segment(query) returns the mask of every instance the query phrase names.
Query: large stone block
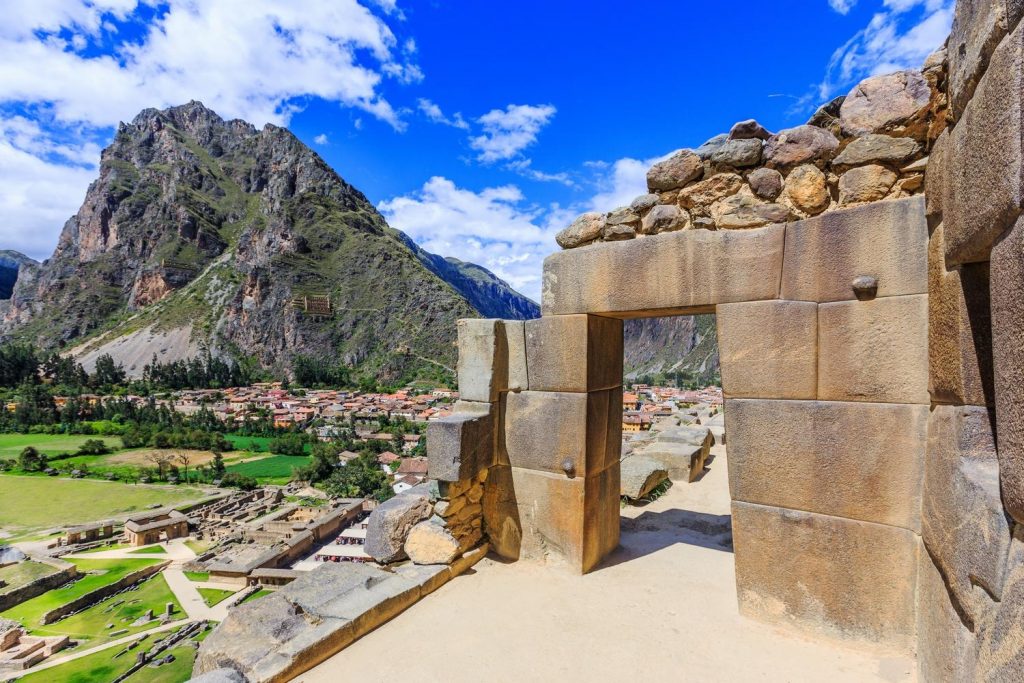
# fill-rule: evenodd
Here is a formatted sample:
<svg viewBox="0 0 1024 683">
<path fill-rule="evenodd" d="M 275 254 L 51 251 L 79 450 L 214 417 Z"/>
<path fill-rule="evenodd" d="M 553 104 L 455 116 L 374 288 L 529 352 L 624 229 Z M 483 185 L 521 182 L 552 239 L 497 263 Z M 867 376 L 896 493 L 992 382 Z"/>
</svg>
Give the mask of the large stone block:
<svg viewBox="0 0 1024 683">
<path fill-rule="evenodd" d="M 994 51 L 988 68 L 979 82 L 974 95 L 950 135 L 942 202 L 947 266 L 988 260 L 992 246 L 1016 217 L 1024 201 L 1024 156 L 1022 152 L 1024 101 L 1024 26 L 1019 25 Z"/>
<path fill-rule="evenodd" d="M 898 649 L 914 649 L 917 558 L 917 537 L 906 529 L 797 511 L 738 502 L 732 503 L 732 523 L 739 605 L 742 614 L 772 622 L 790 624 L 807 630 L 856 641 L 878 643 Z"/>
<path fill-rule="evenodd" d="M 592 315 L 560 315 L 525 321 L 525 342 L 529 389 L 535 391 L 587 392 L 620 386 L 622 382 L 623 344 L 622 320 Z"/>
<path fill-rule="evenodd" d="M 942 575 L 925 549 L 919 548 L 918 594 L 918 646 L 917 650 L 918 680 L 924 683 L 970 683 L 974 680 L 976 645 L 974 634 L 954 605 L 945 585 Z"/>
<path fill-rule="evenodd" d="M 506 559 L 514 560 L 519 558 L 522 539 L 522 532 L 511 466 L 499 465 L 492 468 L 484 485 L 483 508 L 484 526 L 493 551 L 500 556 Z"/>
<path fill-rule="evenodd" d="M 427 428 L 428 471 L 431 478 L 438 481 L 451 482 L 474 478 L 480 471 L 492 466 L 496 457 L 496 439 L 497 411 L 496 404 L 478 403 L 487 412 L 458 412 L 443 418 L 429 422 Z"/>
<path fill-rule="evenodd" d="M 619 531 L 619 467 L 611 467 L 596 476 L 573 479 L 540 471 L 512 468 L 511 472 L 522 533 L 519 557 L 562 565 L 575 572 L 586 573 L 618 545 Z"/>
<path fill-rule="evenodd" d="M 817 394 L 817 306 L 814 302 L 765 301 L 758 302 L 723 304 L 717 307 L 716 314 L 723 389 L 727 397 L 813 399 Z"/>
<path fill-rule="evenodd" d="M 525 339 L 525 321 L 504 320 L 501 327 L 505 337 L 505 344 L 508 350 L 507 390 L 512 391 L 528 390 L 528 380 Z"/>
<path fill-rule="evenodd" d="M 992 251 L 991 272 L 992 335 L 995 395 L 998 430 L 998 451 L 1004 506 L 1019 523 L 1024 524 L 1024 359 L 1021 354 L 1024 347 L 1024 217 Z"/>
<path fill-rule="evenodd" d="M 1024 9 L 1024 4 L 1019 0 L 959 0 L 956 4 L 954 19 L 947 46 L 949 65 L 948 82 L 950 105 L 955 120 L 959 118 L 974 93 L 979 80 L 985 72 L 993 53 L 1001 40 L 1018 22 Z"/>
<path fill-rule="evenodd" d="M 938 222 L 941 218 L 943 208 L 942 203 L 945 182 L 948 174 L 947 167 L 949 152 L 949 129 L 944 129 L 933 144 L 928 158 L 925 179 L 926 216 L 929 221 Z"/>
<path fill-rule="evenodd" d="M 845 210 L 828 212 L 819 216 L 787 225 L 785 256 L 781 290 L 781 299 L 823 302 L 850 300 L 857 298 L 851 283 L 859 276 L 871 276 L 877 279 L 877 297 L 886 297 L 927 293 L 927 227 L 924 212 L 924 198 L 919 196 L 900 200 L 877 202 Z"/>
<path fill-rule="evenodd" d="M 457 366 L 460 398 L 471 401 L 493 402 L 498 400 L 500 392 L 507 389 L 508 379 L 508 351 L 506 338 L 500 320 L 492 319 L 460 319 L 457 324 L 459 357 Z"/>
<path fill-rule="evenodd" d="M 510 465 L 519 468 L 541 470 L 565 476 L 580 477 L 595 474 L 618 462 L 620 449 L 611 441 L 615 436 L 615 423 L 621 428 L 621 388 L 585 393 L 527 391 L 510 394 L 506 397 L 504 447 Z"/>
<path fill-rule="evenodd" d="M 983 594 L 979 587 L 997 600 L 1001 597 L 1012 530 L 1000 498 L 998 464 L 989 411 L 982 407 L 937 406 L 929 417 L 928 449 L 922 497 L 922 539 L 947 580 L 951 591 L 972 622 L 979 620 L 983 606 L 978 600 Z"/>
<path fill-rule="evenodd" d="M 993 605 L 989 616 L 977 631 L 979 643 L 977 662 L 977 680 L 994 683 L 1018 683 L 1024 680 L 1024 526 L 1016 525 L 1008 563 L 1009 573 L 1005 582 L 1002 599 L 998 605 Z"/>
<path fill-rule="evenodd" d="M 694 482 L 703 471 L 705 463 L 709 454 L 714 438 L 709 428 L 700 426 L 680 426 L 659 431 L 651 444 L 642 450 L 642 454 L 664 465 L 673 481 Z"/>
<path fill-rule="evenodd" d="M 781 224 L 762 228 L 738 231 L 689 230 L 660 234 L 623 242 L 598 244 L 553 254 L 545 259 L 542 304 L 544 315 L 579 313 L 616 314 L 628 317 L 644 311 L 666 315 L 704 309 L 720 303 L 774 299 L 778 296 L 786 227 Z"/>
<path fill-rule="evenodd" d="M 729 441 L 729 480 L 733 500 L 809 511 L 822 514 L 902 527 L 917 532 L 920 528 L 921 478 L 926 447 L 928 410 L 927 406 L 839 402 L 783 401 L 731 399 L 726 403 L 725 417 Z"/>
<path fill-rule="evenodd" d="M 835 400 L 928 404 L 928 298 L 925 294 L 862 301 L 822 304 L 818 311 L 818 399 Z"/>
<path fill-rule="evenodd" d="M 977 405 L 994 405 L 994 395 L 991 336 L 989 263 L 965 264 L 946 272 L 943 251 L 943 227 L 941 223 L 931 234 L 929 250 L 929 336 L 929 389 L 933 403 Z"/>
</svg>

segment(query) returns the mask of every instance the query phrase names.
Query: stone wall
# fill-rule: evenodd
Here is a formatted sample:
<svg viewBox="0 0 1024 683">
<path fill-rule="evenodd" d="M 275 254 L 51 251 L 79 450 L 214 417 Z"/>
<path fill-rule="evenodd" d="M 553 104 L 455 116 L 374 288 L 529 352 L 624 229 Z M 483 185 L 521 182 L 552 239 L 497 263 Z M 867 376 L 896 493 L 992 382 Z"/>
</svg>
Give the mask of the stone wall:
<svg viewBox="0 0 1024 683">
<path fill-rule="evenodd" d="M 465 431 L 430 442 L 431 472 L 489 462 L 483 502 L 484 528 L 492 549 L 504 557 L 551 561 L 585 573 L 616 546 L 618 535 L 618 436 L 614 432 L 621 408 L 621 319 L 687 313 L 716 313 L 722 358 L 739 605 L 744 614 L 853 640 L 917 651 L 923 681 L 1024 680 L 1024 419 L 1024 214 L 1024 28 L 1018 25 L 1024 5 L 1006 0 L 960 0 L 950 42 L 916 71 L 873 77 L 818 111 L 806 125 L 773 134 L 749 120 L 695 150 L 682 150 L 650 169 L 647 194 L 607 214 L 584 214 L 557 237 L 564 250 L 546 259 L 540 321 L 461 321 L 459 388 L 496 430 L 494 438 Z"/>
<path fill-rule="evenodd" d="M 1003 0 L 962 1 L 957 4 L 952 33 L 947 44 L 949 115 L 932 150 L 926 182 L 929 235 L 929 386 L 932 403 L 923 487 L 918 624 L 919 677 L 926 681 L 1024 681 L 1024 479 L 1024 282 L 1024 227 L 1020 227 L 1024 195 L 1024 27 L 1020 22 L 1024 5 Z"/>
<path fill-rule="evenodd" d="M 4 611 L 53 589 L 72 581 L 78 577 L 78 570 L 74 564 L 54 558 L 30 556 L 28 560 L 46 564 L 53 567 L 53 572 L 17 588 L 3 592 L 0 596 L 0 612 Z"/>
<path fill-rule="evenodd" d="M 40 625 L 51 624 L 90 606 L 135 584 L 146 580 L 160 572 L 170 564 L 169 560 L 134 571 L 111 584 L 103 586 L 81 596 L 70 602 L 50 610 L 42 615 L 40 619 Z"/>
</svg>

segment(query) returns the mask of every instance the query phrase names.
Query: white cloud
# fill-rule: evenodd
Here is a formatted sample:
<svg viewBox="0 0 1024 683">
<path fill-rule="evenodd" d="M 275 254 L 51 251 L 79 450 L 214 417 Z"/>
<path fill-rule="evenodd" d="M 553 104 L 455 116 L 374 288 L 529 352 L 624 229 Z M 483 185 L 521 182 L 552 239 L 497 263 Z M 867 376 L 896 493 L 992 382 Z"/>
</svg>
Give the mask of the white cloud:
<svg viewBox="0 0 1024 683">
<path fill-rule="evenodd" d="M 567 172 L 550 173 L 537 170 L 533 168 L 531 159 L 519 159 L 511 161 L 505 167 L 527 178 L 542 182 L 556 182 L 569 187 L 575 187 L 576 184 Z"/>
<path fill-rule="evenodd" d="M 856 4 L 857 0 L 828 0 L 829 5 L 833 10 L 842 15 L 846 15 Z"/>
<path fill-rule="evenodd" d="M 426 98 L 420 98 L 418 101 L 418 108 L 430 121 L 468 131 L 469 125 L 463 118 L 461 113 L 457 112 L 449 118 L 444 114 L 439 105 Z"/>
<path fill-rule="evenodd" d="M 400 42 L 384 19 L 356 0 L 307 0 L 301 3 L 265 0 L 4 0 L 0 36 L 0 117 L 4 118 L 0 205 L 7 208 L 0 234 L 0 245 L 54 243 L 63 221 L 76 209 L 93 174 L 84 170 L 98 161 L 98 149 L 80 140 L 104 140 L 117 122 L 131 119 L 145 107 L 167 107 L 197 99 L 227 118 L 242 118 L 260 126 L 267 122 L 283 125 L 313 97 L 366 112 L 401 131 L 406 124 L 379 89 L 386 78 L 405 84 L 422 80 L 424 74 L 413 61 L 415 41 Z M 394 0 L 372 0 L 391 22 L 403 19 Z M 24 116 L 26 112 L 46 129 L 26 138 Z M 44 199 L 23 182 L 28 177 L 37 177 L 48 192 Z"/>
<path fill-rule="evenodd" d="M 444 177 L 433 177 L 427 181 L 419 191 L 381 202 L 378 207 L 391 225 L 407 234 L 428 251 L 476 263 L 489 269 L 521 292 L 539 302 L 541 278 L 541 263 L 546 255 L 557 249 L 553 236 L 573 218 L 574 213 L 555 206 L 545 208 L 529 205 L 518 187 L 511 185 L 488 188 L 476 192 L 456 186 L 454 182 Z"/>
<path fill-rule="evenodd" d="M 646 160 L 622 159 L 612 162 L 592 162 L 586 166 L 601 174 L 594 179 L 595 194 L 568 207 L 553 204 L 544 207 L 529 203 L 516 185 L 487 188 L 478 192 L 460 187 L 445 177 L 433 177 L 418 191 L 381 202 L 378 208 L 392 226 L 403 231 L 428 251 L 480 264 L 511 284 L 514 288 L 539 302 L 543 258 L 558 248 L 553 238 L 583 211 L 606 211 L 630 203 L 636 196 L 646 193 L 646 172 L 650 166 L 669 155 Z"/>
<path fill-rule="evenodd" d="M 526 148 L 535 142 L 541 129 L 550 122 L 557 110 L 553 105 L 508 105 L 505 110 L 493 109 L 476 120 L 483 126 L 483 135 L 470 138 L 470 146 L 480 152 L 477 157 L 480 162 L 488 163 L 515 158 Z"/>
<path fill-rule="evenodd" d="M 314 143 L 318 145 L 327 145 L 329 141 L 327 134 L 318 134 L 314 139 Z"/>
<path fill-rule="evenodd" d="M 824 101 L 843 93 L 856 83 L 869 76 L 909 68 L 919 68 L 929 54 L 941 46 L 949 32 L 952 22 L 955 0 L 884 0 L 882 11 L 875 13 L 867 25 L 833 53 L 824 78 L 817 88 L 818 100 Z"/>
</svg>

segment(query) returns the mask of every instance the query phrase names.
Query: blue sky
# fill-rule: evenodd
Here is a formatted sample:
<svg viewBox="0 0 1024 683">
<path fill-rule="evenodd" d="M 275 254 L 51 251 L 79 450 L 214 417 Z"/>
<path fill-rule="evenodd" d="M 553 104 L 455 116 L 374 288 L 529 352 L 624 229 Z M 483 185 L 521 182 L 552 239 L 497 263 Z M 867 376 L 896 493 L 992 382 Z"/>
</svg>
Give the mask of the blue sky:
<svg viewBox="0 0 1024 683">
<path fill-rule="evenodd" d="M 804 122 L 816 107 L 870 75 L 918 65 L 943 41 L 951 22 L 953 0 L 735 0 L 656 2 L 561 2 L 521 0 L 511 5 L 467 0 L 302 0 L 4 0 L 4 21 L 0 23 L 0 248 L 15 248 L 41 260 L 51 254 L 64 221 L 76 211 L 117 122 L 131 119 L 141 109 L 201 100 L 224 116 L 288 126 L 372 201 L 390 221 L 431 251 L 481 263 L 538 300 L 542 257 L 556 248 L 553 235 L 581 211 L 614 209 L 644 191 L 644 173 L 651 162 L 681 147 L 695 146 L 744 118 L 755 118 L 773 131 Z"/>
</svg>

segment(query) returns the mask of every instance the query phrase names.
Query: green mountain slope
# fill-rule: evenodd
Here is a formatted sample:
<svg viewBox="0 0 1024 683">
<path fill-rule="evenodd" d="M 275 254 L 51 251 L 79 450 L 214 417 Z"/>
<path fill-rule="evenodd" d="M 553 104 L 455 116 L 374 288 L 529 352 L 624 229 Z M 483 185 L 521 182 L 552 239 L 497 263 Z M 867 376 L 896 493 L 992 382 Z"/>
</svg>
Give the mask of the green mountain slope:
<svg viewBox="0 0 1024 683">
<path fill-rule="evenodd" d="M 455 319 L 493 315 L 522 318 L 537 316 L 537 306 L 484 269 L 429 255 L 389 225 L 368 201 L 287 130 L 269 125 L 260 130 L 242 121 L 225 121 L 197 102 L 161 111 L 145 110 L 129 124 L 121 124 L 113 143 L 103 152 L 98 179 L 91 185 L 82 208 L 64 227 L 56 252 L 29 277 L 19 279 L 0 323 L 0 337 L 24 339 L 44 348 L 67 347 L 88 365 L 101 352 L 110 352 L 136 374 L 155 352 L 164 361 L 207 351 L 243 359 L 269 370 L 285 371 L 296 354 L 342 361 L 361 374 L 389 380 L 437 375 L 438 368 L 455 367 Z"/>
</svg>

